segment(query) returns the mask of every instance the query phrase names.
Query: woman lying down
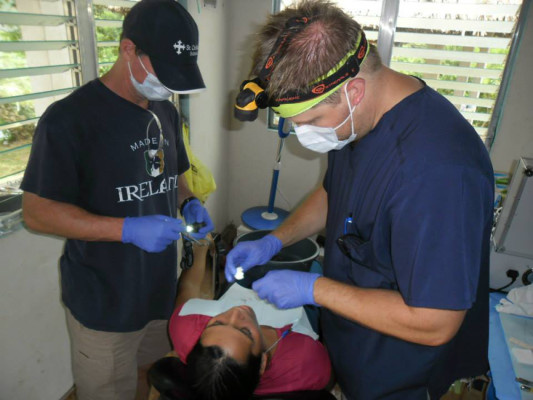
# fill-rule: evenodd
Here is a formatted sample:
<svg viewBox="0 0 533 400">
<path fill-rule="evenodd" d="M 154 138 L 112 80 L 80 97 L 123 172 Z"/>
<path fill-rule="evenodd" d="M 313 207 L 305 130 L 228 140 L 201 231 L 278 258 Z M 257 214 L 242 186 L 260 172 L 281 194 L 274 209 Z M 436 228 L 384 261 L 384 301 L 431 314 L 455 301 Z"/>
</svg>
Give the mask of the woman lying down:
<svg viewBox="0 0 533 400">
<path fill-rule="evenodd" d="M 305 390 L 321 390 L 330 383 L 331 370 L 329 358 L 325 348 L 318 340 L 318 336 L 311 326 L 303 307 L 281 311 L 271 304 L 258 298 L 253 290 L 246 289 L 234 283 L 219 300 L 206 300 L 202 290 L 202 282 L 212 282 L 205 269 L 208 246 L 195 246 L 194 263 L 191 269 L 182 271 L 178 286 L 177 306 L 169 324 L 169 332 L 175 351 L 180 359 L 187 364 L 191 387 L 199 399 L 227 400 L 249 399 L 252 394 L 263 395 Z"/>
</svg>

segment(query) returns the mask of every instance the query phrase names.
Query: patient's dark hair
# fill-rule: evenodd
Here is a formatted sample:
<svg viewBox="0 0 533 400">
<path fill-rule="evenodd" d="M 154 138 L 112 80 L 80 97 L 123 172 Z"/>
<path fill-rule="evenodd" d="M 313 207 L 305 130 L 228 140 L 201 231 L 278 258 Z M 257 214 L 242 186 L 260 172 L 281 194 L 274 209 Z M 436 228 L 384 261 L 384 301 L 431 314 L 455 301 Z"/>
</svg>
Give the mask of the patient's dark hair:
<svg viewBox="0 0 533 400">
<path fill-rule="evenodd" d="M 260 376 L 261 356 L 255 356 L 250 354 L 246 364 L 241 364 L 231 357 L 226 354 L 220 346 L 213 346 L 203 347 L 199 340 L 195 346 L 187 357 L 188 375 L 189 381 L 197 400 L 247 400 L 251 398 L 253 393 L 259 382 Z"/>
</svg>

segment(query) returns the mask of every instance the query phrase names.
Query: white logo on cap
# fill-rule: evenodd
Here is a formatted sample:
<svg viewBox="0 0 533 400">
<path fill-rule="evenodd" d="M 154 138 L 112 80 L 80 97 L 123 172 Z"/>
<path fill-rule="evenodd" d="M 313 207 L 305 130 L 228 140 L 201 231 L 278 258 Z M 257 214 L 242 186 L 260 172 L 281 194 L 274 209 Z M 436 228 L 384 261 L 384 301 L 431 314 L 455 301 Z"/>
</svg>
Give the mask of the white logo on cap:
<svg viewBox="0 0 533 400">
<path fill-rule="evenodd" d="M 177 50 L 176 51 L 178 55 L 182 53 L 182 50 L 185 50 L 186 46 L 180 40 L 174 44 L 173 48 Z"/>
<path fill-rule="evenodd" d="M 182 54 L 183 50 L 185 50 L 189 51 L 189 55 L 192 56 L 196 56 L 197 54 L 198 49 L 198 45 L 193 45 L 185 44 L 180 40 L 178 40 L 173 46 L 176 51 L 178 55 Z"/>
</svg>

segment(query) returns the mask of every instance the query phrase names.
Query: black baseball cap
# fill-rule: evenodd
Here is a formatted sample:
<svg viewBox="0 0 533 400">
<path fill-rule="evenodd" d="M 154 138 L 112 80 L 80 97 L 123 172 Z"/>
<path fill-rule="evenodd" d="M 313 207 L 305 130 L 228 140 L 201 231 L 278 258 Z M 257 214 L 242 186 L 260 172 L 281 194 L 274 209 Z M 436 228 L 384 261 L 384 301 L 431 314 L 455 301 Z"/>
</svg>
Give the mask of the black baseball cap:
<svg viewBox="0 0 533 400">
<path fill-rule="evenodd" d="M 157 77 L 169 90 L 179 93 L 188 93 L 203 90 L 205 86 L 197 62 L 199 37 L 197 25 L 188 11 L 175 0 L 141 0 L 131 8 L 124 20 L 122 37 L 130 39 L 142 52 L 148 55 Z"/>
</svg>

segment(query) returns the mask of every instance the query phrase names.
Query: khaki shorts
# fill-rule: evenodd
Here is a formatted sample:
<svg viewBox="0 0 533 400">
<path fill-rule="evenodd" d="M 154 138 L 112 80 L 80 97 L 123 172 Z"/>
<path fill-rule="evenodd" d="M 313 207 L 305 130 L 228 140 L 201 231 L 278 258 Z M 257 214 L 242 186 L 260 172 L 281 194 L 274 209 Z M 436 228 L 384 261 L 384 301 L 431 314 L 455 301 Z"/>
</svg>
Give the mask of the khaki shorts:
<svg viewBox="0 0 533 400">
<path fill-rule="evenodd" d="M 134 400 L 137 386 L 137 369 L 142 366 L 146 366 L 165 356 L 171 349 L 169 338 L 167 332 L 168 320 L 157 320 L 149 322 L 142 330 L 131 332 L 108 332 L 92 330 L 84 326 L 74 318 L 67 308 L 67 325 L 71 340 L 71 352 L 73 373 L 77 396 L 77 400 Z"/>
</svg>

